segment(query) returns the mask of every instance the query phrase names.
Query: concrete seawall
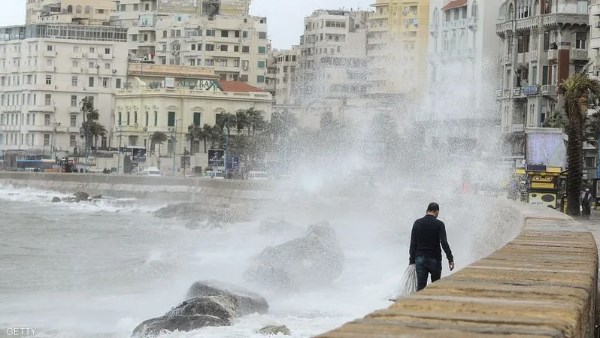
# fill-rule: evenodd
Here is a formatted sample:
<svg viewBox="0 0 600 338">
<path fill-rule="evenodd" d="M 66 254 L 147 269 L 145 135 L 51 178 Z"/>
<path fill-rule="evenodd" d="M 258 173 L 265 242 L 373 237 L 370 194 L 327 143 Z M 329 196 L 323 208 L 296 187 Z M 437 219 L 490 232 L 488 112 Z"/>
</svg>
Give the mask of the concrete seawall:
<svg viewBox="0 0 600 338">
<path fill-rule="evenodd" d="M 566 216 L 554 211 L 524 206 L 518 210 L 523 218 L 523 230 L 515 239 L 494 253 L 412 295 L 403 298 L 386 309 L 374 312 L 361 319 L 348 323 L 337 329 L 319 336 L 320 338 L 413 337 L 571 337 L 593 338 L 596 323 L 598 275 L 598 249 L 593 235 L 585 227 Z"/>
<path fill-rule="evenodd" d="M 278 182 L 262 181 L 218 180 L 201 178 L 148 177 L 131 175 L 121 176 L 116 175 L 88 174 L 25 173 L 15 172 L 0 172 L 0 184 L 23 188 L 24 187 L 68 193 L 83 191 L 93 195 L 97 194 L 116 197 L 125 197 L 161 199 L 175 201 L 209 201 L 213 203 L 225 203 L 237 200 L 249 200 L 257 202 L 285 198 L 290 194 L 284 189 L 272 189 Z"/>
</svg>

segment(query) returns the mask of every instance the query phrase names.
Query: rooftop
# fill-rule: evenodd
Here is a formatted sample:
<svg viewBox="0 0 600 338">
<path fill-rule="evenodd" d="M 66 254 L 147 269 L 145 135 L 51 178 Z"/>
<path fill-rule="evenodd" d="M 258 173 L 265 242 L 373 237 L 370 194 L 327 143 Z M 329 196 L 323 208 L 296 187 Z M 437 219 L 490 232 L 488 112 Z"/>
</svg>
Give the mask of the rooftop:
<svg viewBox="0 0 600 338">
<path fill-rule="evenodd" d="M 444 11 L 452 9 L 454 9 L 462 7 L 467 6 L 467 0 L 451 0 L 450 2 L 445 5 L 442 9 Z"/>
<path fill-rule="evenodd" d="M 265 90 L 252 86 L 244 82 L 232 81 L 225 81 L 221 80 L 220 83 L 223 92 L 236 92 L 241 93 L 239 92 L 254 93 L 259 93 L 266 92 Z"/>
</svg>

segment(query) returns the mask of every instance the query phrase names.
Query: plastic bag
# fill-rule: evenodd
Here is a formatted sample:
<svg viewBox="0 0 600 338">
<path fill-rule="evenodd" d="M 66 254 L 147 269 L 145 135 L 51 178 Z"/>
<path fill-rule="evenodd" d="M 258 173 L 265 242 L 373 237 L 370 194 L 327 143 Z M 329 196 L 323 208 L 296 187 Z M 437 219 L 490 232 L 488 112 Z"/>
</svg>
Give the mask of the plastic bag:
<svg viewBox="0 0 600 338">
<path fill-rule="evenodd" d="M 417 281 L 416 264 L 410 264 L 405 271 L 403 276 L 402 281 L 400 288 L 394 297 L 390 298 L 391 301 L 395 301 L 403 296 L 411 294 L 417 291 Z"/>
</svg>

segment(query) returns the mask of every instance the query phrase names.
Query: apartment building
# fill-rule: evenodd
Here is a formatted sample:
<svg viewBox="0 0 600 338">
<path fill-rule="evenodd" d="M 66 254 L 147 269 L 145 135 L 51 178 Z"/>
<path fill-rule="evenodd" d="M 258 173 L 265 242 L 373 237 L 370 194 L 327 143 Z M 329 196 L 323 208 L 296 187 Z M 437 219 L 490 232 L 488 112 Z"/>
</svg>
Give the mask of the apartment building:
<svg viewBox="0 0 600 338">
<path fill-rule="evenodd" d="M 158 65 L 142 63 L 130 63 L 127 88 L 117 92 L 113 125 L 113 131 L 117 146 L 141 146 L 149 148 L 151 135 L 155 132 L 162 132 L 170 136 L 166 144 L 156 149 L 157 155 L 176 157 L 176 171 L 181 166 L 181 157 L 187 150 L 190 154 L 190 166 L 206 168 L 208 161 L 207 153 L 202 140 L 188 140 L 187 135 L 189 126 L 215 125 L 218 115 L 224 113 L 234 113 L 239 110 L 252 108 L 265 113 L 265 119 L 270 120 L 272 97 L 269 92 L 242 82 L 221 80 L 212 67 Z M 166 160 L 161 166 L 161 170 L 168 172 L 173 170 L 171 161 Z M 159 157 L 149 160 L 155 163 Z M 235 133 L 233 126 L 231 133 Z"/>
<path fill-rule="evenodd" d="M 378 98 L 383 103 L 396 104 L 398 99 L 408 96 L 421 96 L 425 87 L 427 67 L 429 8 L 429 0 L 377 0 L 373 6 L 375 10 L 369 17 L 367 44 L 367 54 L 369 61 L 368 81 L 369 85 L 367 91 L 369 96 Z"/>
<path fill-rule="evenodd" d="M 62 156 L 84 147 L 80 131 L 83 119 L 79 104 L 84 97 L 92 97 L 100 116 L 99 122 L 108 129 L 111 125 L 114 100 L 113 92 L 125 84 L 127 68 L 126 30 L 121 28 L 70 24 L 38 24 L 0 28 L 0 146 L 3 152 L 42 155 L 47 157 Z M 109 135 L 104 135 L 94 145 L 107 147 Z"/>
<path fill-rule="evenodd" d="M 300 42 L 300 52 L 296 77 L 296 90 L 294 90 L 294 100 L 304 108 L 311 116 L 301 113 L 300 123 L 306 125 L 316 125 L 325 109 L 340 118 L 349 100 L 359 98 L 365 95 L 367 86 L 366 78 L 367 74 L 366 43 L 368 11 L 324 10 L 317 10 L 310 16 L 305 18 L 305 29 Z M 304 119 L 310 117 L 310 122 Z"/>
<path fill-rule="evenodd" d="M 590 20 L 587 0 L 543 0 L 537 1 L 509 0 L 502 2 L 499 12 L 499 22 L 496 27 L 497 33 L 501 40 L 502 86 L 496 93 L 501 105 L 502 132 L 505 141 L 504 158 L 521 166 L 525 160 L 525 151 L 527 128 L 543 127 L 545 121 L 556 113 L 563 110 L 561 100 L 557 92 L 557 85 L 575 72 L 584 71 L 589 59 L 588 53 L 590 29 Z"/>
<path fill-rule="evenodd" d="M 590 37 L 589 56 L 591 64 L 589 70 L 594 77 L 600 78 L 600 0 L 590 0 Z"/>
<path fill-rule="evenodd" d="M 183 65 L 212 68 L 220 79 L 227 81 L 241 81 L 260 88 L 265 88 L 269 42 L 267 38 L 267 20 L 263 17 L 255 17 L 248 14 L 250 0 L 213 0 L 199 1 L 177 0 L 122 0 L 116 2 L 116 11 L 111 19 L 111 25 L 128 28 L 129 55 L 132 61 L 149 61 L 164 65 Z"/>
<path fill-rule="evenodd" d="M 269 62 L 269 72 L 271 83 L 268 89 L 273 95 L 276 108 L 281 109 L 293 107 L 296 105 L 294 99 L 293 91 L 295 88 L 296 69 L 298 68 L 300 49 L 298 45 L 294 45 L 291 49 L 281 50 L 272 50 Z"/>
<path fill-rule="evenodd" d="M 26 9 L 26 24 L 57 23 L 75 23 L 85 25 L 104 25 L 108 23 L 111 14 L 114 10 L 114 0 L 27 0 Z"/>
<path fill-rule="evenodd" d="M 467 0 L 432 0 L 430 4 L 429 43 L 428 95 L 426 101 L 427 109 L 416 116 L 418 122 L 425 125 L 444 124 L 445 128 L 433 128 L 435 134 L 427 133 L 425 144 L 433 148 L 447 147 L 449 151 L 462 152 L 470 152 L 486 148 L 485 142 L 496 139 L 488 136 L 495 135 L 500 128 L 500 117 L 498 106 L 494 100 L 499 71 L 497 58 L 500 54 L 499 39 L 496 34 L 496 26 L 500 3 L 495 1 Z"/>
</svg>

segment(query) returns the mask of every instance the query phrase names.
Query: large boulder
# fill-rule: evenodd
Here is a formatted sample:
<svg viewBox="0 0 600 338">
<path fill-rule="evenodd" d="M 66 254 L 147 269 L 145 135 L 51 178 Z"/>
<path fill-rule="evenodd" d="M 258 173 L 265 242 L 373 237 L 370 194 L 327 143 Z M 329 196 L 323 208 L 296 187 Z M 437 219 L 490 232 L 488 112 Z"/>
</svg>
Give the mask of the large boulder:
<svg viewBox="0 0 600 338">
<path fill-rule="evenodd" d="M 262 286 L 281 291 L 296 290 L 304 290 L 327 285 L 337 278 L 342 272 L 344 267 L 344 255 L 337 241 L 335 231 L 325 222 L 310 226 L 305 236 L 274 247 L 268 247 L 254 258 L 250 267 L 245 273 L 245 278 Z"/>
<path fill-rule="evenodd" d="M 75 195 L 76 202 L 83 201 L 87 201 L 89 198 L 89 194 L 85 192 L 77 192 L 73 195 Z"/>
<path fill-rule="evenodd" d="M 186 296 L 187 300 L 173 308 L 163 316 L 144 321 L 134 329 L 132 337 L 153 337 L 166 332 L 178 330 L 184 332 L 198 329 L 207 326 L 226 326 L 231 325 L 233 319 L 252 313 L 266 314 L 268 310 L 268 304 L 262 296 L 236 286 L 216 281 L 200 281 L 193 284 L 188 291 Z"/>
<path fill-rule="evenodd" d="M 229 284 L 213 280 L 195 282 L 189 289 L 186 297 L 189 298 L 220 296 L 226 295 L 235 299 L 235 316 L 239 317 L 242 316 L 255 313 L 264 314 L 268 313 L 269 306 L 265 298 L 260 295 L 234 285 Z"/>
<path fill-rule="evenodd" d="M 168 312 L 163 316 L 147 320 L 138 325 L 132 333 L 132 337 L 154 337 L 160 334 L 176 330 L 184 332 L 195 330 L 207 326 L 226 326 L 231 324 L 231 320 L 235 314 L 235 298 L 223 295 L 222 296 L 204 297 L 189 299 L 180 304 Z"/>
</svg>

